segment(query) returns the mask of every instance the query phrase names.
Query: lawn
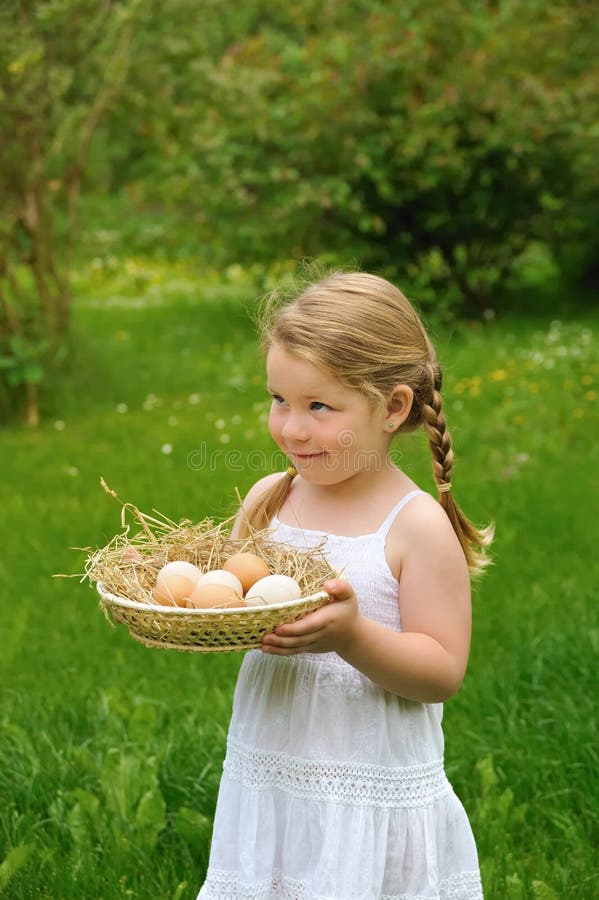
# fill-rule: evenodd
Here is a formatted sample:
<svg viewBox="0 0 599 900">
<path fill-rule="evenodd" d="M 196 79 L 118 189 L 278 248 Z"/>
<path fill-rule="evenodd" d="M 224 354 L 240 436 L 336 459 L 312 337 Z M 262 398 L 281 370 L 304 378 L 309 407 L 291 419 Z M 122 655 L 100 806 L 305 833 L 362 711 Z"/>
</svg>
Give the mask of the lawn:
<svg viewBox="0 0 599 900">
<path fill-rule="evenodd" d="M 2 576 L 0 752 L 0 890 L 12 898 L 167 898 L 194 899 L 205 869 L 233 688 L 242 654 L 188 654 L 148 649 L 132 641 L 123 627 L 110 628 L 100 611 L 91 587 L 75 578 L 53 578 L 53 574 L 82 572 L 85 547 L 104 545 L 120 527 L 120 507 L 100 489 L 100 476 L 125 500 L 175 519 L 230 515 L 237 486 L 243 494 L 262 472 L 258 459 L 281 463 L 266 430 L 267 402 L 261 362 L 247 310 L 253 291 L 245 284 L 200 283 L 177 271 L 162 279 L 150 268 L 135 262 L 120 294 L 82 276 L 74 312 L 75 357 L 45 407 L 45 424 L 37 431 L 6 430 L 0 435 L 2 460 L 0 572 Z M 454 494 L 469 516 L 479 522 L 496 521 L 495 564 L 475 590 L 472 656 L 464 686 L 445 708 L 446 768 L 471 818 L 478 843 L 487 900 L 592 900 L 596 895 L 592 824 L 597 801 L 596 739 L 593 728 L 594 662 L 599 637 L 595 612 L 599 576 L 594 536 L 596 504 L 598 359 L 594 334 L 598 318 L 592 314 L 570 321 L 510 319 L 433 329 L 444 365 L 444 407 L 455 445 Z M 400 464 L 426 489 L 433 489 L 429 457 L 423 438 L 413 435 L 395 451 Z"/>
</svg>

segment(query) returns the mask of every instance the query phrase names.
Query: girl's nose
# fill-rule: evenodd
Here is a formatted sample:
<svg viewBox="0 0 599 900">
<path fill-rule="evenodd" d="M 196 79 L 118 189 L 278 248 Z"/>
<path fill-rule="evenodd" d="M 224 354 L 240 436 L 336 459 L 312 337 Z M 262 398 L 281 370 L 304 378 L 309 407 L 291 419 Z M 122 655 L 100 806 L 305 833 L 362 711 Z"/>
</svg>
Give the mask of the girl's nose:
<svg viewBox="0 0 599 900">
<path fill-rule="evenodd" d="M 303 442 L 309 440 L 310 436 L 308 428 L 304 418 L 300 416 L 289 414 L 286 419 L 283 429 L 283 436 L 288 441 Z"/>
</svg>

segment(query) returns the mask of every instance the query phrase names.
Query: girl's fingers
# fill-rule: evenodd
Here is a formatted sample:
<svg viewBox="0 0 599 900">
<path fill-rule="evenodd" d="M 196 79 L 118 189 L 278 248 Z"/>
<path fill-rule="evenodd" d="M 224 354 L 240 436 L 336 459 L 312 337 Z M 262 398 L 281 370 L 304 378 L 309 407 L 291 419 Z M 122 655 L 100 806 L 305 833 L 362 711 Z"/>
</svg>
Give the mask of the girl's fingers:
<svg viewBox="0 0 599 900">
<path fill-rule="evenodd" d="M 344 579 L 333 579 L 324 582 L 323 589 L 333 597 L 335 601 L 349 600 L 353 595 L 353 589 L 349 583 Z"/>
<path fill-rule="evenodd" d="M 263 652 L 277 654 L 290 654 L 306 650 L 313 649 L 318 642 L 318 634 L 311 634 L 299 637 L 288 638 L 280 637 L 275 641 L 269 641 L 263 640 L 261 648 Z"/>
<path fill-rule="evenodd" d="M 274 632 L 264 636 L 263 641 L 270 643 L 279 643 L 288 645 L 294 641 L 298 640 L 302 641 L 312 639 L 310 638 L 325 629 L 323 625 L 315 628 L 313 627 L 299 630 L 293 626 L 279 626 Z M 281 629 L 288 629 L 284 631 Z"/>
<path fill-rule="evenodd" d="M 320 609 L 307 614 L 300 619 L 294 622 L 276 626 L 273 633 L 279 635 L 302 635 L 321 630 L 327 620 L 326 612 Z"/>
</svg>

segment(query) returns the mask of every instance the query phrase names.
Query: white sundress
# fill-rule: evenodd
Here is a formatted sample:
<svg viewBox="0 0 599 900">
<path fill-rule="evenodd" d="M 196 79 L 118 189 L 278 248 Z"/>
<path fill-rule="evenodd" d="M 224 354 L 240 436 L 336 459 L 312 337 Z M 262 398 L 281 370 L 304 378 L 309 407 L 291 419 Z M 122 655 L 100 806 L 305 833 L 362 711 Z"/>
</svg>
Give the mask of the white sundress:
<svg viewBox="0 0 599 900">
<path fill-rule="evenodd" d="M 466 813 L 445 775 L 443 761 L 442 705 L 410 702 L 382 689 L 334 653 L 275 656 L 257 650 L 247 652 L 239 672 L 216 811 L 208 872 L 197 900 L 483 900 L 475 843 Z M 385 559 L 385 540 L 396 515 L 419 491 L 412 491 L 399 502 L 376 532 L 358 537 L 346 537 L 292 527 L 273 518 L 273 539 L 305 548 L 321 545 L 332 567 L 340 568 L 357 593 L 361 613 L 393 630 L 401 630 L 398 585 Z"/>
</svg>

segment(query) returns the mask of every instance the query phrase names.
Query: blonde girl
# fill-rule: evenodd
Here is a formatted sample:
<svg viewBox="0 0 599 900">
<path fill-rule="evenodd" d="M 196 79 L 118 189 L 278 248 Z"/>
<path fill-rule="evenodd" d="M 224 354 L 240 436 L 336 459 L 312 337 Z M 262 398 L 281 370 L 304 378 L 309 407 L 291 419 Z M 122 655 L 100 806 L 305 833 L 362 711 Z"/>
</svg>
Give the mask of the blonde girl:
<svg viewBox="0 0 599 900">
<path fill-rule="evenodd" d="M 270 434 L 291 462 L 286 472 L 269 474 L 250 489 L 234 530 L 240 536 L 248 526 L 272 528 L 273 539 L 306 548 L 322 545 L 331 565 L 344 575 L 325 584 L 334 601 L 293 624 L 282 626 L 265 636 L 261 649 L 246 654 L 238 679 L 215 820 L 209 868 L 199 899 L 262 898 L 289 900 L 480 900 L 482 893 L 475 844 L 467 817 L 445 774 L 443 763 L 442 703 L 458 690 L 466 670 L 470 639 L 470 575 L 483 569 L 492 529 L 478 530 L 465 516 L 453 498 L 451 481 L 453 450 L 442 409 L 441 370 L 432 345 L 416 312 L 397 287 L 373 274 L 335 273 L 303 287 L 296 295 L 268 302 L 261 323 L 271 404 Z M 421 490 L 390 458 L 393 438 L 419 427 L 426 429 L 439 499 Z"/>
</svg>

